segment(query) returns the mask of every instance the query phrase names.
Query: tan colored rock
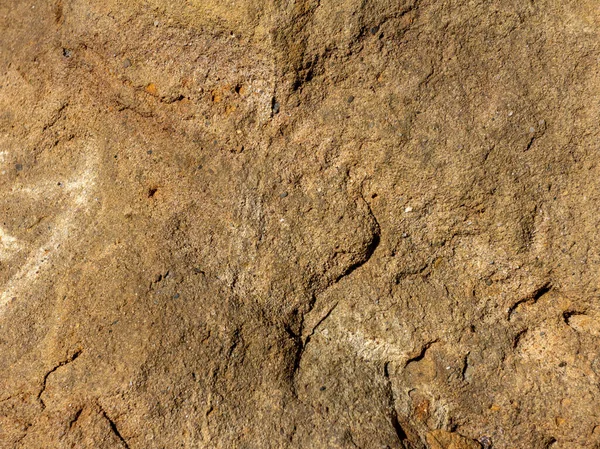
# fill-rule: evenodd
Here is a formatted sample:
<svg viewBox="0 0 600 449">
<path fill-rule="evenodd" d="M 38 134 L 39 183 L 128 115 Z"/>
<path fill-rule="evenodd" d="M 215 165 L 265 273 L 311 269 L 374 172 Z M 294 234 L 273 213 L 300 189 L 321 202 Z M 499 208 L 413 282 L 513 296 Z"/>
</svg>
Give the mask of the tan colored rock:
<svg viewBox="0 0 600 449">
<path fill-rule="evenodd" d="M 0 448 L 33 449 L 81 447 L 261 449 L 304 448 L 422 449 L 434 445 L 478 444 L 493 449 L 593 448 L 600 445 L 600 308 L 598 301 L 600 250 L 599 62 L 598 3 L 591 0 L 339 0 L 218 0 L 0 0 Z"/>
<path fill-rule="evenodd" d="M 481 449 L 481 445 L 475 441 L 453 432 L 450 432 L 437 429 L 426 434 L 426 439 L 430 449 Z"/>
</svg>

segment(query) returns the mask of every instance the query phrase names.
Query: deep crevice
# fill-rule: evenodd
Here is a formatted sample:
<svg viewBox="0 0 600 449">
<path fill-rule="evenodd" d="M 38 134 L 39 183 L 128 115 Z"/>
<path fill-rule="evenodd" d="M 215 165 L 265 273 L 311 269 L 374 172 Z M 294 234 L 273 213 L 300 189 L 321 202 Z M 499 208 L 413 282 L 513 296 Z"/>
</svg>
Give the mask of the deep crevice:
<svg viewBox="0 0 600 449">
<path fill-rule="evenodd" d="M 373 233 L 372 241 L 369 244 L 366 249 L 365 256 L 363 259 L 358 261 L 350 266 L 338 277 L 334 280 L 334 284 L 338 282 L 343 278 L 350 275 L 353 272 L 368 262 L 378 246 L 380 242 L 380 236 L 378 232 Z"/>
<path fill-rule="evenodd" d="M 435 339 L 424 344 L 421 348 L 421 349 L 417 355 L 408 359 L 405 363 L 405 367 L 409 365 L 410 363 L 417 362 L 423 359 L 428 351 L 432 345 L 438 341 L 439 340 Z"/>
<path fill-rule="evenodd" d="M 529 151 L 535 141 L 535 137 L 531 137 L 524 151 Z"/>
<path fill-rule="evenodd" d="M 572 316 L 585 315 L 585 312 L 570 310 L 564 311 L 562 315 L 564 323 L 570 326 L 570 319 Z"/>
<path fill-rule="evenodd" d="M 389 373 L 389 367 L 388 369 L 389 362 L 384 362 L 384 378 L 386 379 L 387 387 L 387 392 L 390 411 L 390 420 L 393 428 L 397 436 L 399 441 L 402 443 L 407 440 L 407 435 L 400 423 L 398 417 L 395 405 L 395 397 Z"/>
<path fill-rule="evenodd" d="M 513 340 L 513 349 L 516 349 L 524 335 L 528 332 L 528 328 L 525 328 L 517 333 L 514 337 Z"/>
<path fill-rule="evenodd" d="M 469 364 L 469 360 L 470 352 L 467 352 L 463 359 L 463 365 L 461 371 L 461 377 L 463 381 L 468 382 L 467 378 L 466 380 L 467 371 L 470 365 Z"/>
<path fill-rule="evenodd" d="M 126 449 L 130 449 L 128 444 L 127 442 L 123 437 L 117 427 L 115 422 L 109 417 L 103 408 L 99 405 L 98 405 L 102 416 L 108 421 L 110 428 L 113 433 L 124 446 Z"/>
<path fill-rule="evenodd" d="M 294 342 L 295 348 L 295 352 L 289 376 L 291 383 L 292 392 L 295 397 L 298 398 L 296 383 L 296 378 L 300 369 L 300 365 L 306 346 L 306 345 L 302 340 L 301 335 L 298 335 L 291 330 L 288 326 L 284 326 L 284 329 L 289 336 Z"/>
<path fill-rule="evenodd" d="M 552 287 L 550 283 L 548 282 L 542 286 L 535 291 L 534 292 L 532 298 L 535 301 L 539 300 L 541 297 L 550 291 Z"/>
<path fill-rule="evenodd" d="M 545 295 L 551 291 L 553 287 L 550 282 L 546 282 L 541 286 L 535 289 L 532 293 L 521 299 L 508 308 L 508 319 L 510 319 L 512 315 L 521 304 L 529 302 L 535 303 Z"/>
<path fill-rule="evenodd" d="M 83 408 L 82 408 L 78 410 L 73 417 L 69 422 L 69 429 L 70 429 L 74 426 L 81 415 L 83 411 Z"/>
</svg>

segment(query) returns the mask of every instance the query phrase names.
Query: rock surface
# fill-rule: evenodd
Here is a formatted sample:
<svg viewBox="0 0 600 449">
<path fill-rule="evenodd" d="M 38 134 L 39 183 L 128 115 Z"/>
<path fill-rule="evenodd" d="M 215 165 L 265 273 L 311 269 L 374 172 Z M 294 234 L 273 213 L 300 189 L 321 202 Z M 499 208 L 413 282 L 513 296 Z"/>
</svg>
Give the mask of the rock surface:
<svg viewBox="0 0 600 449">
<path fill-rule="evenodd" d="M 295 0 L 101 0 L 2 0 L 0 8 L 0 448 L 483 448 L 591 449 L 600 445 L 600 213 L 600 10 L 593 0 Z"/>
</svg>

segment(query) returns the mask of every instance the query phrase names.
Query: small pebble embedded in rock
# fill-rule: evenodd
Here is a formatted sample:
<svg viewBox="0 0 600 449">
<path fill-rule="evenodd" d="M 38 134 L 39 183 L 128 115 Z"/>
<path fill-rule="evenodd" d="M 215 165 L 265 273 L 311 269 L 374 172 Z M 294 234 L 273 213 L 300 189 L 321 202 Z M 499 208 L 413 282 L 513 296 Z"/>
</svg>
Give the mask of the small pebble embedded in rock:
<svg viewBox="0 0 600 449">
<path fill-rule="evenodd" d="M 155 84 L 154 83 L 150 83 L 146 86 L 145 91 L 151 95 L 156 96 L 157 96 L 158 92 L 158 90 Z"/>
<path fill-rule="evenodd" d="M 281 199 L 282 198 L 286 198 L 288 196 L 288 192 L 284 192 L 279 195 Z"/>
<path fill-rule="evenodd" d="M 347 99 L 347 101 L 349 104 L 353 102 L 355 98 L 354 96 L 349 96 Z"/>
<path fill-rule="evenodd" d="M 491 439 L 487 436 L 482 436 L 479 440 L 480 445 L 481 443 L 482 449 L 491 449 L 492 447 L 492 443 Z"/>
<path fill-rule="evenodd" d="M 15 169 L 18 171 L 22 171 L 23 169 L 23 165 L 21 163 L 17 163 L 16 165 L 15 163 Z"/>
</svg>

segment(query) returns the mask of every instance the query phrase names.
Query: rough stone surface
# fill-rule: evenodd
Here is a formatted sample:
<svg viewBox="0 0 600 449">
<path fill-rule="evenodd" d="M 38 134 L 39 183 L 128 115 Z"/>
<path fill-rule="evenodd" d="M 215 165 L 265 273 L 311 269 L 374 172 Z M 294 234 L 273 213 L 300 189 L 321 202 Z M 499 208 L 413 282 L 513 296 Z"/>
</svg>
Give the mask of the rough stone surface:
<svg viewBox="0 0 600 449">
<path fill-rule="evenodd" d="M 594 0 L 186 0 L 0 0 L 0 448 L 254 448 L 575 449 L 600 447 L 600 213 L 600 9 Z"/>
</svg>

